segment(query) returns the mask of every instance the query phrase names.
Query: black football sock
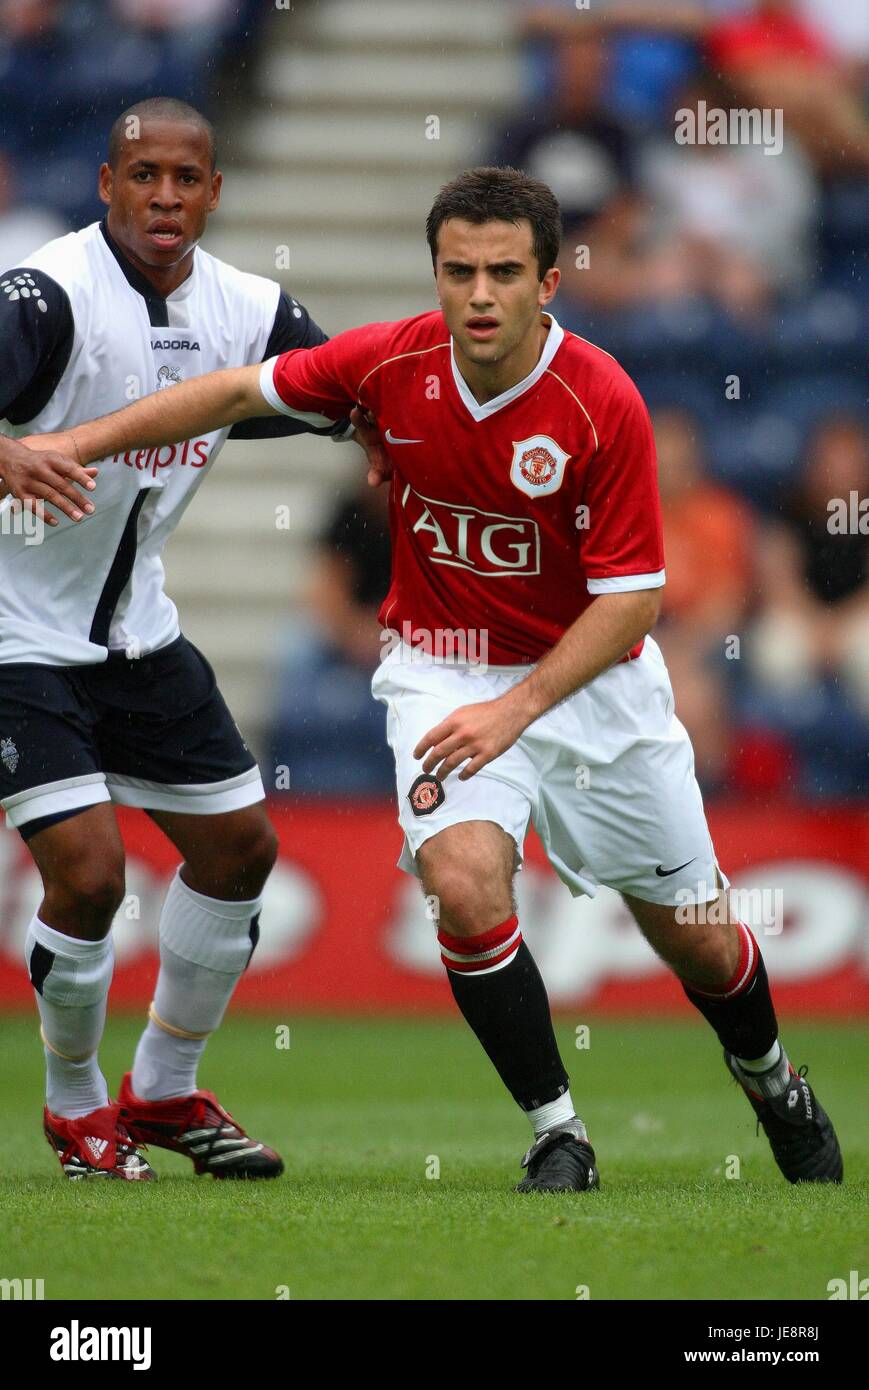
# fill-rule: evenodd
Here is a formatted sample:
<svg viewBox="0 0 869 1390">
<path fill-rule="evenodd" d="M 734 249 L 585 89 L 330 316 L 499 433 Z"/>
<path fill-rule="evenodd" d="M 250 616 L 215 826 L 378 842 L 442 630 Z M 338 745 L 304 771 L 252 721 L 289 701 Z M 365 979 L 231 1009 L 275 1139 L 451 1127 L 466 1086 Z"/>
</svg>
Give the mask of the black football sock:
<svg viewBox="0 0 869 1390">
<path fill-rule="evenodd" d="M 574 1111 L 569 1099 L 569 1080 L 557 1048 L 544 984 L 533 958 L 523 942 L 515 915 L 489 932 L 469 938 L 457 938 L 440 931 L 438 937 L 454 998 L 514 1100 L 525 1112 L 536 1112 L 559 1101 L 543 1118 L 545 1128 L 570 1118 Z"/>
<path fill-rule="evenodd" d="M 778 1028 L 766 971 L 757 943 L 748 927 L 741 923 L 736 925 L 740 933 L 740 957 L 732 977 L 717 990 L 682 982 L 687 997 L 709 1022 L 725 1049 L 737 1058 L 746 1059 L 763 1058 L 770 1052 L 777 1038 Z"/>
</svg>

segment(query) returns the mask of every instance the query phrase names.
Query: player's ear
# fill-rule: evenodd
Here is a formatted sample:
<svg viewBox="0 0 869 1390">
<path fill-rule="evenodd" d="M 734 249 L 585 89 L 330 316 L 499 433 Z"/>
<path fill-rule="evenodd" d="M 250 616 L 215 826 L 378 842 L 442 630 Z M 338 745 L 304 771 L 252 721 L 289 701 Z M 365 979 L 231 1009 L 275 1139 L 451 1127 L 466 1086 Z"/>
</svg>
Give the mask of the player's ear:
<svg viewBox="0 0 869 1390">
<path fill-rule="evenodd" d="M 111 166 L 107 163 L 103 163 L 100 168 L 98 179 L 98 191 L 101 201 L 108 206 L 112 201 L 113 172 Z"/>
<path fill-rule="evenodd" d="M 217 171 L 212 175 L 211 186 L 211 194 L 208 209 L 209 213 L 214 211 L 218 206 L 222 187 L 223 177 L 221 172 Z"/>
<path fill-rule="evenodd" d="M 552 267 L 545 274 L 539 285 L 538 302 L 541 307 L 549 303 L 555 296 L 561 277 L 561 271 L 556 267 Z"/>
</svg>

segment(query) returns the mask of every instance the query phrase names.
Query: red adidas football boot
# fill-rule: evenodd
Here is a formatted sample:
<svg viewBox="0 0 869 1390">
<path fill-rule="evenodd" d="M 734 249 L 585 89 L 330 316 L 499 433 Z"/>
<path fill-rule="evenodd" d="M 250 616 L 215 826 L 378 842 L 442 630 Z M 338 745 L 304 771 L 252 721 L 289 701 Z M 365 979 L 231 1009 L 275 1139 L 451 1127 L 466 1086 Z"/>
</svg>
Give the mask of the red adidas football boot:
<svg viewBox="0 0 869 1390">
<path fill-rule="evenodd" d="M 199 1089 L 187 1096 L 147 1102 L 136 1096 L 132 1089 L 131 1072 L 123 1077 L 118 1097 L 122 1120 L 136 1143 L 152 1145 L 184 1154 L 192 1160 L 196 1174 L 210 1173 L 217 1179 L 277 1178 L 283 1171 L 284 1164 L 276 1151 L 249 1137 L 211 1092 Z"/>
<path fill-rule="evenodd" d="M 64 1173 L 71 1181 L 86 1178 L 108 1178 L 130 1180 L 155 1180 L 156 1174 L 139 1152 L 120 1119 L 120 1106 L 116 1102 L 95 1110 L 82 1117 L 71 1119 L 55 1115 L 46 1107 L 44 1111 L 44 1134 L 59 1159 Z"/>
</svg>

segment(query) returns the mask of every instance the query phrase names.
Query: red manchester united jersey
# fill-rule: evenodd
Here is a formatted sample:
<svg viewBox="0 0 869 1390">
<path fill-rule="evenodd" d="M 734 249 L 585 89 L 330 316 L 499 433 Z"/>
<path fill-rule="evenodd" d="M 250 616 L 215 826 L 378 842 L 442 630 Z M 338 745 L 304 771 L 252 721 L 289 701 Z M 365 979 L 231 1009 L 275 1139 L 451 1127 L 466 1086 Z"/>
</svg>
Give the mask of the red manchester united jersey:
<svg viewBox="0 0 869 1390">
<path fill-rule="evenodd" d="M 597 594 L 656 587 L 664 583 L 662 534 L 653 435 L 645 405 L 629 377 L 607 353 L 563 329 L 552 319 L 540 359 L 529 376 L 486 404 L 478 404 L 458 369 L 449 332 L 440 311 L 413 318 L 352 329 L 313 349 L 292 351 L 262 364 L 263 395 L 279 412 L 315 421 L 340 419 L 357 401 L 377 421 L 393 470 L 391 486 L 392 580 L 379 614 L 383 625 L 438 655 L 438 633 L 465 634 L 468 653 L 484 649 L 488 664 L 514 665 L 534 662 L 550 649 Z"/>
</svg>

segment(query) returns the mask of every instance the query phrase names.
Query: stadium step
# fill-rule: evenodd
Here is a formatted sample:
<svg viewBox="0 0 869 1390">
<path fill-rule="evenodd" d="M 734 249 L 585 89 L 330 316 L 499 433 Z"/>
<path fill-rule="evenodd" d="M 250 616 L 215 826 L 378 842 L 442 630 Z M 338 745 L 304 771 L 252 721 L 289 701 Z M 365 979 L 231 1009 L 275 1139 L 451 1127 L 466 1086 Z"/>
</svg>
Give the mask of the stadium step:
<svg viewBox="0 0 869 1390">
<path fill-rule="evenodd" d="M 435 49 L 439 46 L 461 48 L 479 47 L 486 52 L 494 45 L 509 39 L 512 33 L 512 6 L 505 4 L 492 4 L 490 0 L 439 0 L 435 5 L 427 0 L 367 0 L 364 5 L 355 0 L 327 0 L 322 4 L 306 7 L 295 30 L 288 26 L 284 32 L 287 38 L 307 38 L 312 45 L 327 40 L 337 50 L 344 47 L 357 51 L 361 49 Z M 280 36 L 276 24 L 273 31 L 277 40 Z"/>
<path fill-rule="evenodd" d="M 248 162 L 270 165 L 273 172 L 283 169 L 290 150 L 295 164 L 320 170 L 323 177 L 329 177 L 332 169 L 378 171 L 403 167 L 418 174 L 420 169 L 431 170 L 433 179 L 445 178 L 458 168 L 485 157 L 494 131 L 471 115 L 443 116 L 434 139 L 434 127 L 427 124 L 428 113 L 421 102 L 416 111 L 395 116 L 386 111 L 363 109 L 350 115 L 329 107 L 319 112 L 296 109 L 281 113 L 259 111 L 236 139 L 237 156 Z"/>
<path fill-rule="evenodd" d="M 218 229 L 228 222 L 242 221 L 249 226 L 274 226 L 278 227 L 315 226 L 321 233 L 324 226 L 341 230 L 349 226 L 419 232 L 431 202 L 433 189 L 430 173 L 415 171 L 383 172 L 376 181 L 369 178 L 365 170 L 333 171 L 327 179 L 307 166 L 287 163 L 285 176 L 272 181 L 268 199 L 262 199 L 263 173 L 257 167 L 233 170 L 222 191 L 220 209 L 213 225 Z"/>
<path fill-rule="evenodd" d="M 404 287 L 412 291 L 431 271 L 431 261 L 421 229 L 415 234 L 385 236 L 333 232 L 326 238 L 313 234 L 309 228 L 290 236 L 288 232 L 278 241 L 262 229 L 247 230 L 240 226 L 233 230 L 227 229 L 209 238 L 208 248 L 220 258 L 273 279 L 278 275 L 274 264 L 281 254 L 290 264 L 279 273 L 296 284 L 300 281 L 307 286 L 357 286 L 361 282 L 389 281 L 393 288 Z"/>
<path fill-rule="evenodd" d="M 291 49 L 270 53 L 260 72 L 260 92 L 271 103 L 303 104 L 308 110 L 314 105 L 326 110 L 375 101 L 379 107 L 417 108 L 424 102 L 433 113 L 460 107 L 470 111 L 503 106 L 505 94 L 518 89 L 520 80 L 517 59 L 510 50 L 495 50 L 481 63 L 481 53 L 464 47 L 458 51 L 403 55 L 399 60 L 394 53 L 372 52 L 360 63 L 358 52 L 302 51 Z"/>
</svg>

